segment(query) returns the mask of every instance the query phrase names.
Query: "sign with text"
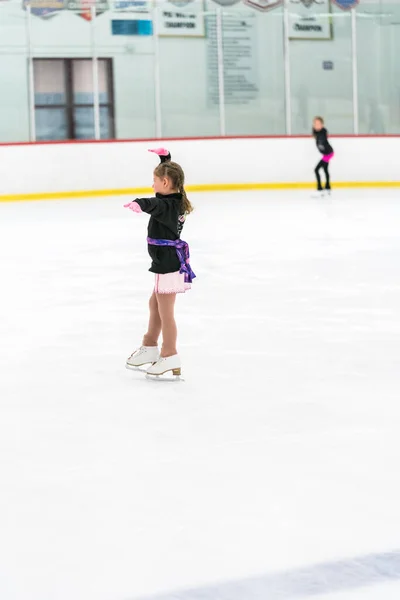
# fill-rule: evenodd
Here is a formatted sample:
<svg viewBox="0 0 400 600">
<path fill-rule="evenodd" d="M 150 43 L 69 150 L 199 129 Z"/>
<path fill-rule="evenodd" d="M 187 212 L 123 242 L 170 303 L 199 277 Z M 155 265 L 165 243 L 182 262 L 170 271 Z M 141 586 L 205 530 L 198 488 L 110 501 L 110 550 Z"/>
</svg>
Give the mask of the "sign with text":
<svg viewBox="0 0 400 600">
<path fill-rule="evenodd" d="M 223 28 L 223 44 L 225 60 L 224 69 L 224 99 L 226 105 L 248 105 L 259 98 L 259 70 L 257 62 L 257 52 L 258 44 L 256 15 L 247 15 L 241 18 L 231 14 L 223 16 L 222 24 Z M 210 16 L 207 23 L 208 41 L 208 82 L 207 91 L 210 105 L 219 105 L 219 80 L 216 20 L 215 16 Z"/>
<path fill-rule="evenodd" d="M 205 30 L 203 10 L 204 10 L 203 3 L 195 2 L 187 3 L 178 7 L 172 2 L 164 2 L 159 5 L 158 16 L 158 23 L 159 35 L 163 36 L 186 37 L 205 37 Z"/>
<path fill-rule="evenodd" d="M 128 12 L 135 13 L 150 13 L 150 3 L 146 0 L 118 0 L 112 3 L 111 6 L 113 11 L 119 13 L 124 13 Z"/>
<path fill-rule="evenodd" d="M 289 39 L 296 40 L 330 40 L 332 37 L 332 24 L 329 0 L 289 0 Z"/>
</svg>

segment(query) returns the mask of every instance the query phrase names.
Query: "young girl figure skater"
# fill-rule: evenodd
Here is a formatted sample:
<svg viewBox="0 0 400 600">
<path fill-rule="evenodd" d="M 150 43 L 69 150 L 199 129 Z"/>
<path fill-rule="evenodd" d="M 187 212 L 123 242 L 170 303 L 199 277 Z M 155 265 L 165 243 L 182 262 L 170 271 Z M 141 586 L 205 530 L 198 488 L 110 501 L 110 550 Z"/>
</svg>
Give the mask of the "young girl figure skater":
<svg viewBox="0 0 400 600">
<path fill-rule="evenodd" d="M 148 329 L 143 339 L 142 346 L 128 358 L 126 364 L 127 368 L 138 368 L 148 364 L 147 374 L 151 376 L 159 376 L 171 371 L 175 377 L 181 375 L 181 361 L 176 349 L 177 329 L 174 314 L 176 294 L 183 293 L 190 288 L 195 275 L 191 269 L 188 244 L 180 239 L 186 217 L 193 209 L 184 189 L 184 173 L 180 165 L 171 161 L 171 156 L 167 150 L 160 148 L 152 151 L 159 155 L 160 161 L 153 174 L 153 186 L 155 197 L 138 199 L 123 206 L 137 213 L 145 212 L 150 215 L 148 227 L 148 251 L 153 263 L 149 270 L 155 274 L 155 287 L 149 302 L 150 314 Z M 158 347 L 158 342 L 161 332 L 163 341 L 160 354 Z"/>
<path fill-rule="evenodd" d="M 320 172 L 321 167 L 324 171 L 326 180 L 325 186 L 325 190 L 329 195 L 331 188 L 330 184 L 329 163 L 334 155 L 333 149 L 328 140 L 328 132 L 324 125 L 324 121 L 322 117 L 315 117 L 313 123 L 313 136 L 315 137 L 318 150 L 322 153 L 322 158 L 315 168 L 315 173 L 317 181 L 317 196 L 322 196 L 324 192 L 321 183 Z"/>
</svg>

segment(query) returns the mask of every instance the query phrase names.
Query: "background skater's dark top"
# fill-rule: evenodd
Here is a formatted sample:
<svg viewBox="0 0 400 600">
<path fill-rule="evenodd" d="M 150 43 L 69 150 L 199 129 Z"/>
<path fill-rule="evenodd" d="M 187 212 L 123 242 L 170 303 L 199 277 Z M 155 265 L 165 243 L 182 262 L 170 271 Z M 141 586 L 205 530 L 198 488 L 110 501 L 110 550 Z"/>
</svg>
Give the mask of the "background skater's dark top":
<svg viewBox="0 0 400 600">
<path fill-rule="evenodd" d="M 316 140 L 316 144 L 319 151 L 324 155 L 328 155 L 333 153 L 333 147 L 329 144 L 328 139 L 328 132 L 326 128 L 322 128 L 319 132 L 313 129 L 313 134 Z"/>
<path fill-rule="evenodd" d="M 182 195 L 179 193 L 164 195 L 157 193 L 156 197 L 150 198 L 135 199 L 143 211 L 149 214 L 150 218 L 148 226 L 148 237 L 155 239 L 160 239 L 175 240 L 180 239 L 180 235 L 184 225 L 185 217 L 182 211 Z M 150 271 L 159 274 L 163 274 L 176 272 L 180 270 L 180 262 L 175 248 L 171 247 L 148 245 L 148 251 L 152 261 Z"/>
</svg>

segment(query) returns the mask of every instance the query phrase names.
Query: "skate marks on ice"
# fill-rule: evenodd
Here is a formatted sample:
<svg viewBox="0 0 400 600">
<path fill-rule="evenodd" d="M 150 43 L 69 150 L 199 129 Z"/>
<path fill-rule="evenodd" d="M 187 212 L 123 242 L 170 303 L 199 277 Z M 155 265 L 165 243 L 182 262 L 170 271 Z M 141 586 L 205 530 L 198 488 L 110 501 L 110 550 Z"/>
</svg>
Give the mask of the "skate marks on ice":
<svg viewBox="0 0 400 600">
<path fill-rule="evenodd" d="M 144 597 L 134 600 L 289 600 L 299 598 L 311 598 L 317 595 L 355 590 L 362 587 L 396 581 L 400 581 L 400 549 L 392 552 L 367 555 L 285 571 L 279 573 L 216 584 L 196 589 L 173 592 L 161 595 Z M 377 589 L 377 599 L 381 595 Z"/>
</svg>

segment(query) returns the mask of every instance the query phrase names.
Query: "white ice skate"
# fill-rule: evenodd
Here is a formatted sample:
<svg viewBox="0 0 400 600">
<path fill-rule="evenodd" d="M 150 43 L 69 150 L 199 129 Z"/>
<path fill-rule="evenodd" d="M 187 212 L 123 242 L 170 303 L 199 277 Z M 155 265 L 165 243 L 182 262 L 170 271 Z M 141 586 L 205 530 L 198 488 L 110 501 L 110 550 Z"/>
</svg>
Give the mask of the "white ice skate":
<svg viewBox="0 0 400 600">
<path fill-rule="evenodd" d="M 146 379 L 165 381 L 181 381 L 181 363 L 180 358 L 178 354 L 165 358 L 161 357 L 147 370 Z"/>
<path fill-rule="evenodd" d="M 126 364 L 127 369 L 137 370 L 141 370 L 146 371 L 142 367 L 146 365 L 152 364 L 157 362 L 160 356 L 158 347 L 150 347 L 142 346 L 137 350 L 127 359 Z"/>
</svg>

